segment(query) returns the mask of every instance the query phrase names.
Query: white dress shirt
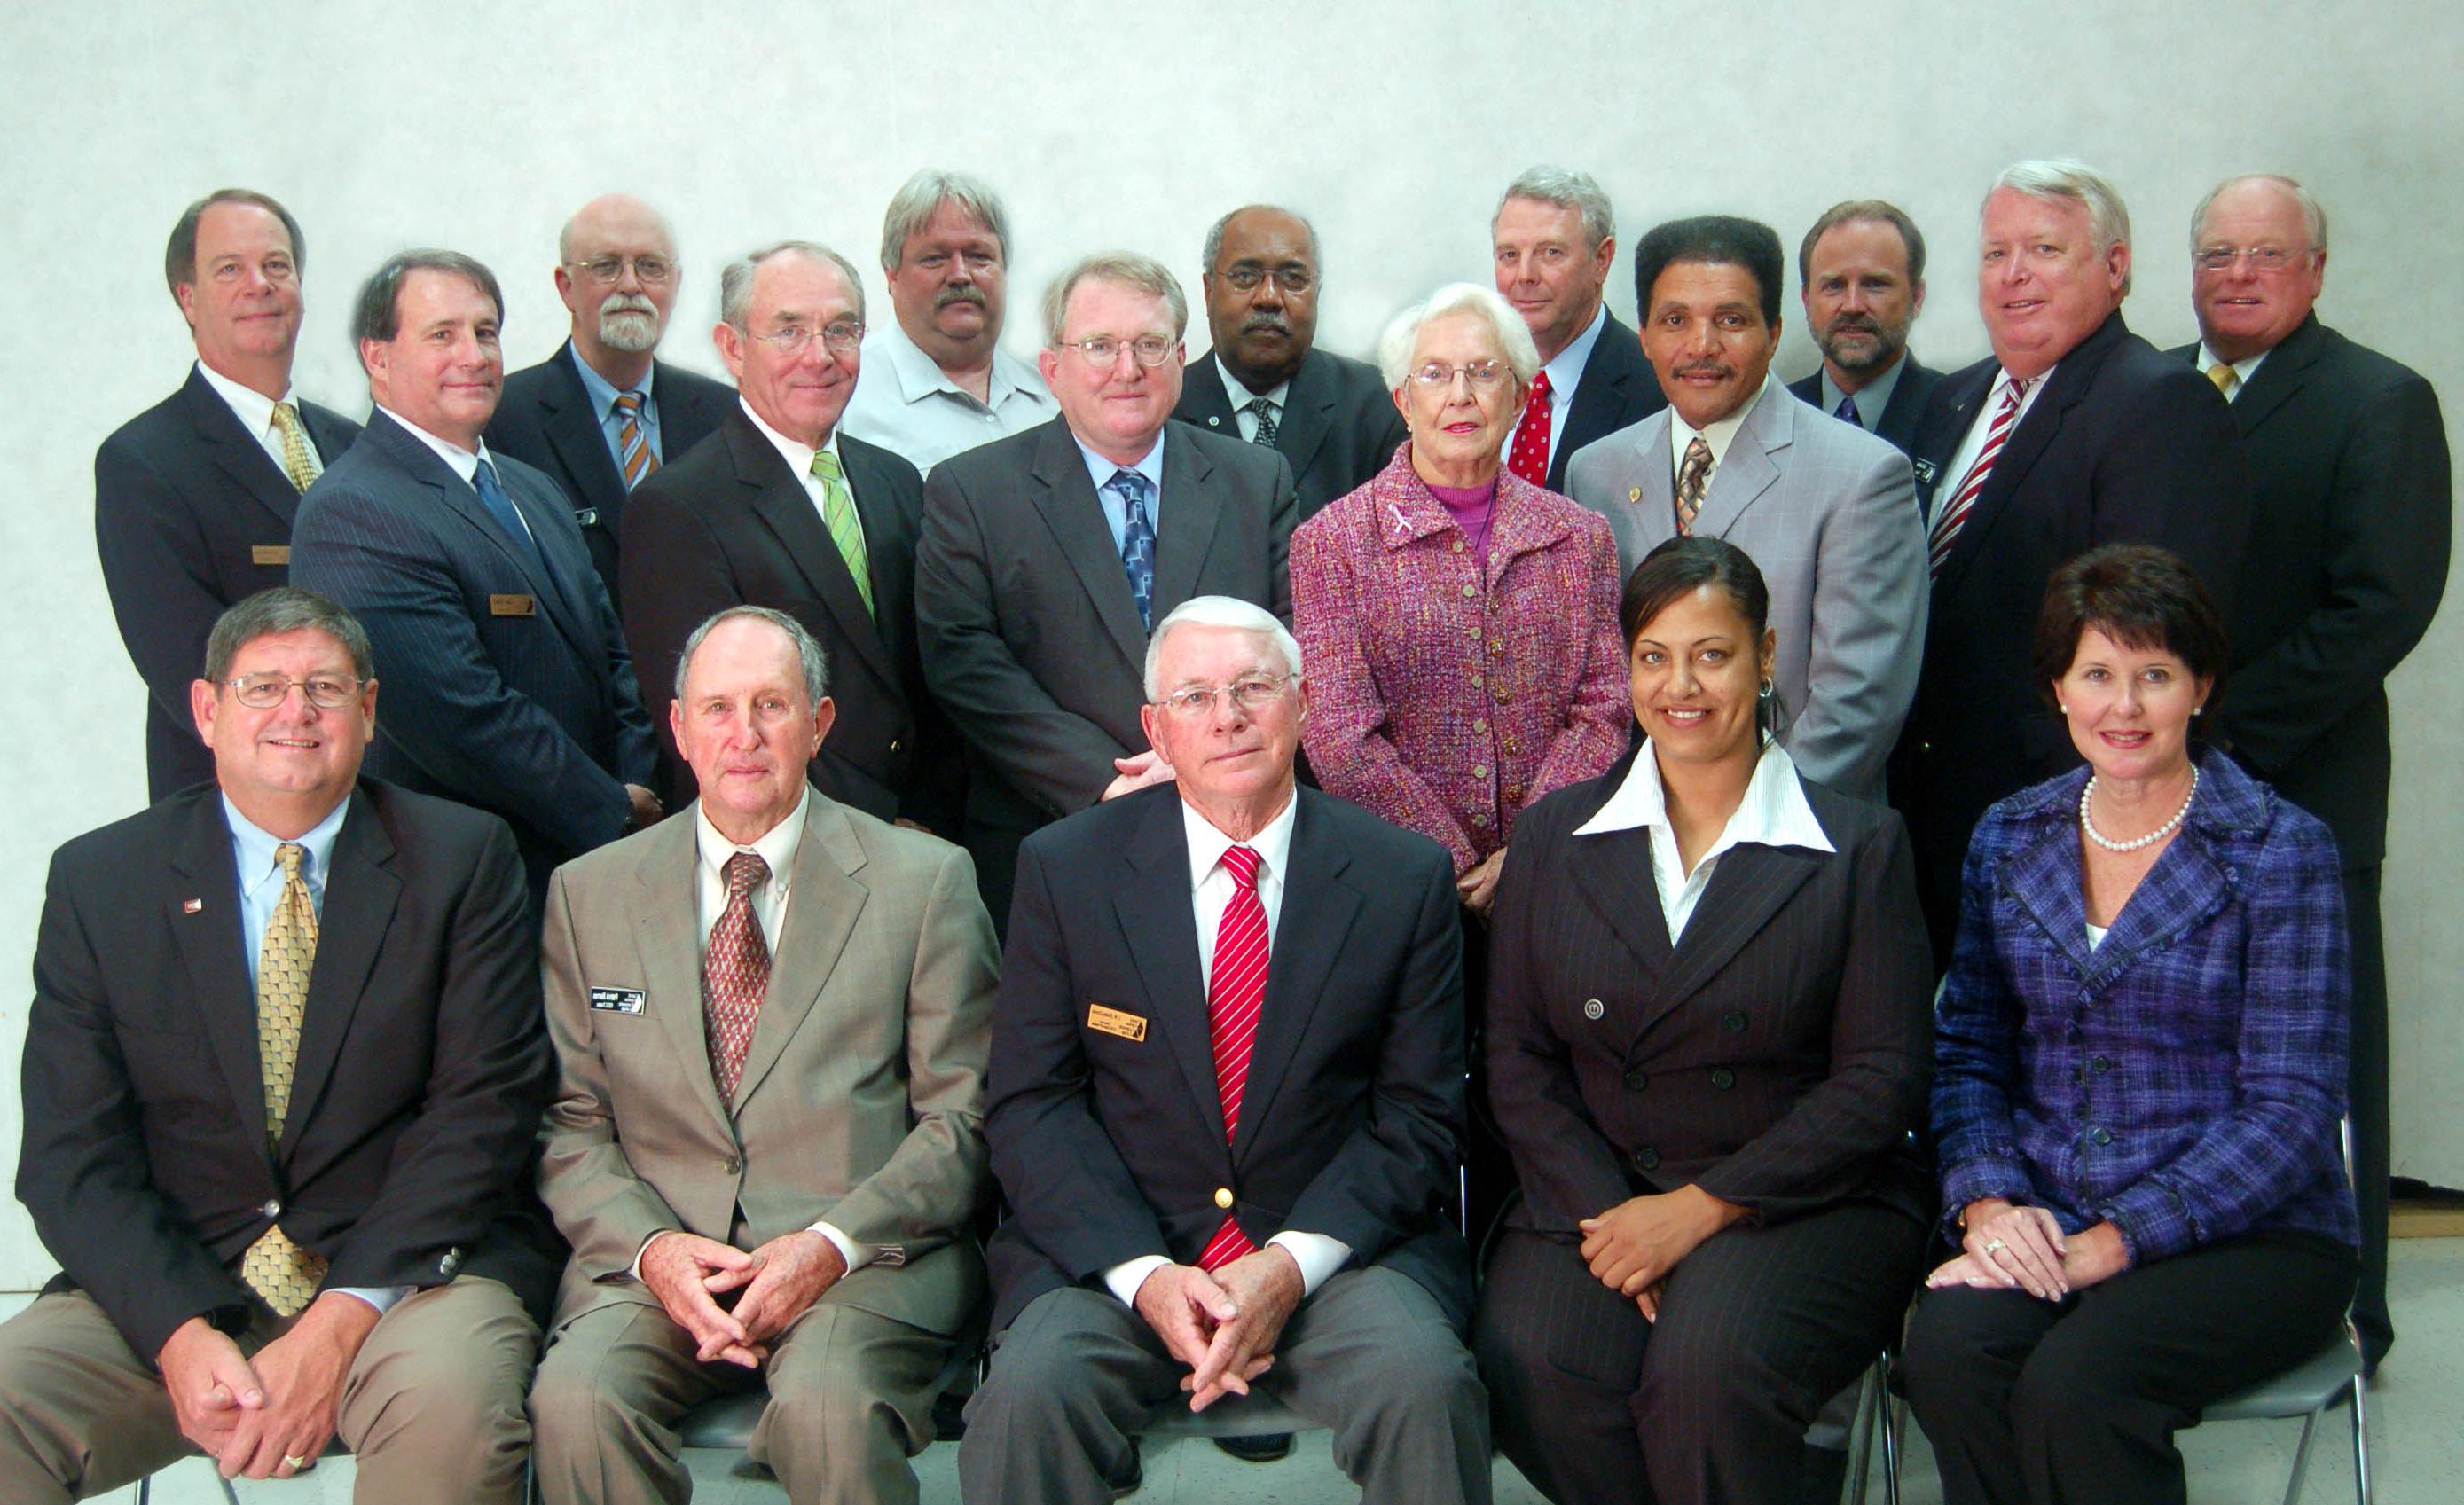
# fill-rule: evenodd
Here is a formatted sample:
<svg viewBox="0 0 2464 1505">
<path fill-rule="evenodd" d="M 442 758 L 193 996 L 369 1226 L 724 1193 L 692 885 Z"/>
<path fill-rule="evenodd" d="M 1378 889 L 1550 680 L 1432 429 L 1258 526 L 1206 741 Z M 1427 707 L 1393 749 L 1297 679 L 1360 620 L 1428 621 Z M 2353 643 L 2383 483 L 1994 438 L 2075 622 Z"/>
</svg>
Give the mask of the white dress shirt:
<svg viewBox="0 0 2464 1505">
<path fill-rule="evenodd" d="M 1711 454 L 1712 466 L 1705 477 L 1706 495 L 1709 481 L 1724 461 L 1727 449 L 1746 420 L 1774 383 L 1767 372 L 1765 382 L 1733 412 L 1697 431 L 1679 414 L 1673 404 L 1669 407 L 1672 483 L 1682 480 L 1684 469 L 1684 455 L 1692 440 L 1698 436 L 1704 439 Z"/>
<path fill-rule="evenodd" d="M 834 428 L 818 448 L 787 437 L 772 427 L 739 395 L 739 404 L 747 418 L 780 454 L 806 494 L 827 532 L 828 524 L 825 502 L 826 492 L 820 478 L 811 471 L 818 453 L 829 453 L 840 465 L 842 484 L 847 487 L 859 535 L 864 534 L 860 511 L 854 508 L 854 482 L 847 473 L 837 445 L 837 432 Z"/>
<path fill-rule="evenodd" d="M 1267 928 L 1270 973 L 1298 800 L 1296 795 L 1252 839 L 1239 844 L 1213 825 L 1196 807 L 1184 801 L 1181 808 L 1190 862 L 1191 890 L 1201 976 L 1211 976 L 1214 949 L 1222 915 L 1238 887 L 1228 868 L 1222 866 L 1222 856 L 1233 844 L 1246 845 L 1259 856 L 1256 883 Z M 1266 1242 L 1284 1247 L 1301 1270 L 1306 1298 L 1349 1259 L 1352 1250 L 1343 1241 L 1319 1233 L 1285 1229 Z M 1133 1306 L 1139 1287 L 1155 1270 L 1172 1262 L 1164 1256 L 1149 1254 L 1125 1261 L 1105 1272 L 1106 1286 L 1126 1305 Z"/>
<path fill-rule="evenodd" d="M 373 404 L 376 411 L 384 413 L 441 458 L 457 476 L 475 491 L 475 479 L 479 464 L 485 459 L 497 475 L 498 484 L 502 486 L 502 473 L 481 439 L 477 451 L 465 449 L 429 432 L 381 404 Z M 517 505 L 513 510 L 526 535 L 536 544 L 536 537 Z"/>
<path fill-rule="evenodd" d="M 2237 361 L 2225 362 L 2203 338 L 2197 352 L 2197 366 L 2203 377 L 2218 364 L 2230 364 L 2236 376 L 2236 383 L 2228 397 L 2229 401 L 2236 401 L 2259 366 L 2273 350 L 2265 350 Z"/>
<path fill-rule="evenodd" d="M 1714 842 L 1702 854 L 1690 874 L 1684 871 L 1654 750 L 1647 739 L 1622 783 L 1595 815 L 1572 834 L 1578 837 L 1648 827 L 1655 883 L 1672 948 L 1677 945 L 1723 854 L 1746 843 L 1772 847 L 1793 846 L 1830 854 L 1836 850 L 1809 806 L 1795 766 L 1778 741 L 1767 741 L 1740 803 Z"/>
<path fill-rule="evenodd" d="M 1595 312 L 1594 319 L 1558 355 L 1542 366 L 1551 387 L 1550 442 L 1549 454 L 1551 467 L 1554 466 L 1571 408 L 1587 362 L 1604 330 L 1607 315 L 1604 302 Z M 1509 429 L 1500 450 L 1501 460 L 1509 459 L 1519 423 Z"/>
<path fill-rule="evenodd" d="M 2005 399 L 2007 386 L 2014 379 L 2004 369 L 1988 388 L 1987 396 L 1961 445 L 1936 479 L 1927 519 L 1929 525 L 1942 507 L 1955 497 L 1985 448 L 1993 422 Z M 2010 427 L 2013 434 L 2046 388 L 2057 365 L 2032 378 Z"/>
<path fill-rule="evenodd" d="M 245 430 L 251 433 L 287 477 L 288 468 L 282 432 L 273 420 L 276 401 L 228 378 L 199 360 L 195 369 L 231 409 Z M 306 446 L 312 476 L 322 473 L 324 465 L 301 416 L 301 430 Z M 295 415 L 298 417 L 298 403 L 294 390 L 287 386 L 279 402 L 292 404 Z"/>
<path fill-rule="evenodd" d="M 1219 352 L 1208 357 L 1217 367 L 1240 437 L 1255 444 L 1260 416 L 1247 407 L 1251 402 L 1262 400 L 1270 404 L 1279 429 L 1287 415 L 1290 383 L 1288 379 L 1265 392 L 1252 392 L 1222 362 Z"/>
</svg>

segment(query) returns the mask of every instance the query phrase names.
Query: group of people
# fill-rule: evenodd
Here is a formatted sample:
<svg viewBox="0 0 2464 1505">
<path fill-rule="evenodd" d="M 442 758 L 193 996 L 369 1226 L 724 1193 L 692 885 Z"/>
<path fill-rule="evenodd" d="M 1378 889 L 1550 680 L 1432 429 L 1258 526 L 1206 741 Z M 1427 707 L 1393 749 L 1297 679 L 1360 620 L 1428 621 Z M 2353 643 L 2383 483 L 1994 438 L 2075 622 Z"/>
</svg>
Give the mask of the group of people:
<svg viewBox="0 0 2464 1505">
<path fill-rule="evenodd" d="M 657 359 L 684 266 L 665 220 L 624 195 L 577 211 L 557 248 L 568 341 L 508 377 L 495 274 L 457 251 L 403 251 L 366 280 L 351 319 L 373 409 L 363 427 L 292 392 L 304 243 L 279 203 L 224 189 L 181 216 L 165 265 L 199 357 L 187 384 L 97 454 L 97 536 L 120 627 L 147 687 L 150 808 L 55 855 L 38 936 L 18 1191 L 64 1275 L 0 1332 L 0 1495 L 75 1500 L 201 1450 L 228 1475 L 291 1476 L 340 1438 L 372 1499 L 637 1501 L 688 1498 L 675 1427 L 702 1400 L 765 1386 L 753 1450 L 798 1501 L 910 1499 L 937 1398 L 988 1349 L 958 1459 L 969 1500 L 1087 1502 L 1134 1490 L 1149 1418 L 1265 1392 L 1333 1431 L 1333 1458 L 1371 1501 L 1486 1501 L 1494 1446 L 1552 1500 L 1819 1498 L 1826 1407 L 1903 1331 L 1908 1393 L 1955 1501 L 2179 1498 L 2176 1429 L 2357 1320 L 2370 1363 L 2385 1353 L 2386 1005 L 2376 907 L 2389 772 L 2385 677 L 2425 630 L 2444 584 L 2452 495 L 2438 404 L 2421 378 L 2319 323 L 2326 217 L 2290 179 L 2228 179 L 2190 216 L 2197 344 L 2160 352 L 2124 326 L 2132 238 L 2119 193 L 2080 163 L 2026 162 L 1991 185 L 1976 229 L 1987 360 L 1937 374 L 1907 349 L 1925 293 L 1925 238 L 1893 205 L 1849 200 L 1807 229 L 1795 263 L 1820 370 L 1777 383 L 1785 252 L 1771 227 L 1726 215 L 1660 224 L 1632 254 L 1639 334 L 1605 309 L 1616 220 L 1588 175 L 1539 166 L 1506 187 L 1492 221 L 1493 278 L 1440 288 L 1386 327 L 1374 366 L 1315 348 L 1321 251 L 1306 219 L 1266 205 L 1224 214 L 1201 249 L 1210 354 L 1187 362 L 1182 284 L 1147 255 L 1089 255 L 1050 285 L 1033 371 L 1001 349 L 1010 232 L 999 196 L 963 174 L 919 172 L 889 205 L 879 257 L 894 317 L 872 322 L 857 267 L 817 241 L 780 241 L 723 268 L 714 341 L 735 391 Z"/>
</svg>

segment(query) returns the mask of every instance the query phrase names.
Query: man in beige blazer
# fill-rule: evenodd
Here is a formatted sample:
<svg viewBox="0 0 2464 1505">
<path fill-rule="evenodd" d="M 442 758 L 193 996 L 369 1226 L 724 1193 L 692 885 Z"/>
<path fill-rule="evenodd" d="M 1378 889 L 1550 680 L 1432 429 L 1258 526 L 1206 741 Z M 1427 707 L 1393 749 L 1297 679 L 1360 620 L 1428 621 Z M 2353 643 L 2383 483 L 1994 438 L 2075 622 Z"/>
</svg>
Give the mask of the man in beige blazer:
<svg viewBox="0 0 2464 1505">
<path fill-rule="evenodd" d="M 961 849 L 840 806 L 807 785 L 803 773 L 832 721 L 821 648 L 789 616 L 740 606 L 713 616 L 687 642 L 670 720 L 701 792 L 692 810 L 559 869 L 549 887 L 542 966 L 560 1080 L 542 1129 L 541 1194 L 573 1247 L 531 1402 L 539 1482 L 549 1505 L 685 1501 L 692 1487 L 672 1450 L 675 1421 L 700 1401 L 765 1380 L 771 1399 L 750 1447 L 797 1501 L 914 1501 L 918 1489 L 906 1459 L 930 1442 L 937 1379 L 984 1291 L 981 1256 L 966 1232 L 987 1179 L 979 1105 L 997 964 L 991 927 Z"/>
</svg>

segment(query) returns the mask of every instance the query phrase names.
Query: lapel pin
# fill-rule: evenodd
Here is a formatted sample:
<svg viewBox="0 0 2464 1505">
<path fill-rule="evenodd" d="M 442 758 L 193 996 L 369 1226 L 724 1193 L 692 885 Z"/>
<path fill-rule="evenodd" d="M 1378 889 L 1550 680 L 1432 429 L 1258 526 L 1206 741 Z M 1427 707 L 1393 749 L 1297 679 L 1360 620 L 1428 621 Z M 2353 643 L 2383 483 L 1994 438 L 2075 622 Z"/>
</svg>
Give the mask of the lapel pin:
<svg viewBox="0 0 2464 1505">
<path fill-rule="evenodd" d="M 1629 497 L 1629 503 L 1639 503 L 1642 498 L 1641 489 L 1638 486 L 1630 489 Z"/>
<path fill-rule="evenodd" d="M 201 912 L 204 906 L 202 898 L 191 897 L 183 902 L 183 913 L 193 914 Z"/>
</svg>

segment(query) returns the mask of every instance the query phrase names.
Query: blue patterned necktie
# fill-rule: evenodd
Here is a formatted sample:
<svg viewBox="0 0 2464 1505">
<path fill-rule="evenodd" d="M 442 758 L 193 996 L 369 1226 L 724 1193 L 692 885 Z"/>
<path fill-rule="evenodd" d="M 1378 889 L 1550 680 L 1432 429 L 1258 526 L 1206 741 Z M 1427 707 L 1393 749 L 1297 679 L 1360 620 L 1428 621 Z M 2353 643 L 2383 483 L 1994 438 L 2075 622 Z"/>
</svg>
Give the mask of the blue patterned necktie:
<svg viewBox="0 0 2464 1505">
<path fill-rule="evenodd" d="M 1148 499 L 1150 484 L 1144 475 L 1126 469 L 1118 470 L 1106 487 L 1123 499 L 1126 520 L 1121 540 L 1121 556 L 1130 589 L 1143 626 L 1152 631 L 1152 610 L 1154 587 L 1155 544 Z"/>
<path fill-rule="evenodd" d="M 1835 414 L 1837 418 L 1859 428 L 1863 427 L 1860 416 L 1856 404 L 1854 394 L 1844 395 Z"/>
<path fill-rule="evenodd" d="M 483 507 L 510 536 L 515 545 L 545 576 L 548 571 L 544 556 L 503 488 L 493 466 L 484 458 L 479 461 L 473 479 L 474 488 Z"/>
</svg>

